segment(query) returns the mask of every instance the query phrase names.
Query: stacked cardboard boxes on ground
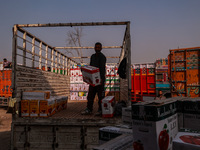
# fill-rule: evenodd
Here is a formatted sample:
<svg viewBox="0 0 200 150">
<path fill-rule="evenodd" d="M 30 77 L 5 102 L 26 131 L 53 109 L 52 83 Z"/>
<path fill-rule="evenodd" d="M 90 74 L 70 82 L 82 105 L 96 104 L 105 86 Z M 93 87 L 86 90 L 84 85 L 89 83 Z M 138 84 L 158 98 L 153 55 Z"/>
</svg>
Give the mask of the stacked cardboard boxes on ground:
<svg viewBox="0 0 200 150">
<path fill-rule="evenodd" d="M 183 129 L 179 131 L 176 137 L 173 141 L 173 150 L 200 150 L 200 131 L 197 130 Z"/>
<path fill-rule="evenodd" d="M 200 130 L 200 98 L 184 98 L 183 100 L 179 100 L 177 101 L 178 103 L 179 116 L 180 128 L 187 128 L 189 129 Z"/>
<path fill-rule="evenodd" d="M 168 150 L 172 149 L 172 141 L 175 137 L 178 132 L 178 120 L 177 113 L 176 100 L 180 98 L 178 96 L 175 100 L 174 98 L 163 100 L 159 100 L 148 102 L 140 102 L 132 105 L 132 109 L 133 129 L 133 140 L 134 138 L 133 145 L 134 149 L 141 149 L 148 150 L 146 149 L 159 150 Z"/>
<path fill-rule="evenodd" d="M 122 108 L 122 123 L 126 125 L 129 125 L 132 129 L 132 113 L 131 115 L 132 111 L 131 106 L 127 107 Z"/>
<path fill-rule="evenodd" d="M 50 91 L 26 91 L 28 92 L 23 92 L 21 103 L 21 116 L 24 117 L 47 117 L 51 116 L 57 112 L 61 111 L 62 109 L 66 109 L 67 107 L 68 97 L 66 96 L 59 96 L 51 97 L 50 95 Z"/>
<path fill-rule="evenodd" d="M 112 149 L 127 149 L 124 147 L 117 147 L 112 146 L 115 141 L 116 146 L 121 142 L 121 146 L 124 143 L 122 137 L 127 138 L 125 137 L 132 133 L 132 141 L 126 140 L 128 146 L 132 142 L 132 149 L 137 150 L 141 149 L 146 150 L 152 149 L 155 150 L 177 150 L 184 149 L 182 150 L 200 149 L 200 126 L 199 122 L 200 114 L 199 112 L 200 108 L 200 98 L 173 97 L 165 100 L 155 100 L 143 102 L 133 103 L 131 107 L 126 107 L 122 109 L 122 125 L 118 126 L 106 127 L 99 129 L 99 140 L 100 146 L 95 148 L 97 150 L 105 149 L 106 146 Z M 129 120 L 131 123 L 131 130 L 130 128 Z M 127 116 L 126 121 L 123 117 Z M 128 123 L 126 122 L 128 118 Z"/>
</svg>

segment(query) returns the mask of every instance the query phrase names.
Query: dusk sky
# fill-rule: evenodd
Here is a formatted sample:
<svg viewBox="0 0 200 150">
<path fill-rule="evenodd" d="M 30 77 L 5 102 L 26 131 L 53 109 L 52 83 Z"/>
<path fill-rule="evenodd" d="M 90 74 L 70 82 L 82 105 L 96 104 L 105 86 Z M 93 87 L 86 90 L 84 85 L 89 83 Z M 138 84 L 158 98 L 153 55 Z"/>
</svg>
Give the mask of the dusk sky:
<svg viewBox="0 0 200 150">
<path fill-rule="evenodd" d="M 156 59 L 161 58 L 166 58 L 169 53 L 169 49 L 183 48 L 188 47 L 200 47 L 200 0 L 100 0 L 102 1 L 94 0 L 25 0 L 8 0 L 4 1 L 0 0 L 0 7 L 0 62 L 5 57 L 11 61 L 12 49 L 12 28 L 14 24 L 25 24 L 48 23 L 70 23 L 93 22 L 103 22 L 126 21 L 131 21 L 131 37 L 132 63 L 140 63 L 155 62 Z M 83 27 L 83 37 L 82 42 L 83 46 L 92 46 L 97 41 L 101 42 L 105 46 L 121 46 L 124 34 L 124 28 L 115 27 L 109 28 L 105 27 Z M 40 38 L 41 40 L 46 41 L 52 46 L 66 46 L 66 36 L 69 29 L 65 28 L 59 29 L 55 28 L 43 29 L 27 29 Z M 106 49 L 102 51 L 106 53 Z M 90 51 L 91 55 L 94 51 Z"/>
</svg>

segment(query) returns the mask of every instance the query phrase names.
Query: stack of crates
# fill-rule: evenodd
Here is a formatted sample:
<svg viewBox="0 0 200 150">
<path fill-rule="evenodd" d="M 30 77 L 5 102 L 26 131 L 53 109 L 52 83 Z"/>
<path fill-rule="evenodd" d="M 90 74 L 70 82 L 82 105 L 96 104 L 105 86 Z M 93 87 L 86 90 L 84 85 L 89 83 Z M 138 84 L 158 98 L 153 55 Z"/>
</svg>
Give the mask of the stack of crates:
<svg viewBox="0 0 200 150">
<path fill-rule="evenodd" d="M 76 65 L 72 65 L 70 69 L 70 100 L 87 100 L 87 96 L 89 87 L 89 84 L 88 84 L 84 82 L 83 83 L 82 73 L 80 67 Z"/>
<path fill-rule="evenodd" d="M 200 119 L 200 99 L 198 98 L 194 98 L 186 97 L 182 99 L 177 101 L 177 105 L 178 123 L 179 129 L 180 129 L 178 133 L 173 141 L 173 149 L 191 150 L 195 149 L 200 149 L 200 133 L 199 128 L 200 130 L 200 123 L 199 125 Z"/>
<path fill-rule="evenodd" d="M 105 89 L 105 95 L 108 96 L 114 96 L 116 101 L 119 101 L 120 85 L 120 80 L 119 76 L 117 72 L 118 71 L 118 67 L 115 65 L 111 64 L 107 64 L 106 67 L 106 74 Z"/>
<path fill-rule="evenodd" d="M 67 108 L 68 98 L 67 96 L 61 96 L 51 97 L 50 95 L 50 91 L 26 91 L 28 92 L 23 92 L 22 96 L 21 105 L 21 116 L 24 117 L 49 117 L 56 113 L 62 110 Z"/>
<path fill-rule="evenodd" d="M 142 149 L 146 150 L 150 149 L 155 150 L 159 150 L 163 149 L 167 150 L 172 149 L 172 141 L 175 137 L 178 132 L 178 126 L 177 105 L 176 101 L 182 97 L 177 97 L 176 99 L 174 98 L 163 100 L 155 100 L 147 102 L 140 102 L 133 104 L 132 103 L 132 108 L 133 138 L 134 139 L 133 144 L 134 149 Z"/>
</svg>

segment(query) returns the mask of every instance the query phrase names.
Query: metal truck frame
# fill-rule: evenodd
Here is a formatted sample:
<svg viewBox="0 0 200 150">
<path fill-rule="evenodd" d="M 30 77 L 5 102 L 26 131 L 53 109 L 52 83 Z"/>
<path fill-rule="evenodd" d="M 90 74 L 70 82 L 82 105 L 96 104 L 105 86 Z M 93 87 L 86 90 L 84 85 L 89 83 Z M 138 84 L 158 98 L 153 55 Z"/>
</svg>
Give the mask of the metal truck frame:
<svg viewBox="0 0 200 150">
<path fill-rule="evenodd" d="M 14 110 L 12 122 L 11 149 L 19 150 L 24 149 L 30 150 L 33 149 L 41 150 L 48 149 L 54 149 L 58 150 L 65 149 L 90 149 L 94 146 L 98 145 L 98 128 L 104 126 L 119 123 L 119 119 L 84 119 L 76 118 L 78 119 L 58 118 L 24 118 L 20 117 L 20 103 L 23 91 L 38 90 L 50 90 L 52 95 L 69 96 L 69 91 L 70 65 L 78 63 L 76 61 L 57 50 L 60 49 L 71 49 L 75 48 L 90 49 L 95 47 L 52 47 L 23 28 L 53 27 L 61 27 L 84 26 L 117 26 L 121 25 L 126 26 L 124 37 L 121 46 L 106 46 L 102 48 L 121 48 L 121 53 L 118 62 L 115 63 L 119 65 L 123 58 L 127 57 L 127 79 L 120 79 L 120 99 L 125 100 L 130 104 L 131 100 L 131 46 L 130 25 L 130 21 L 126 22 L 100 22 L 78 23 L 60 23 L 38 24 L 18 24 L 14 25 L 13 30 L 12 64 L 12 90 L 13 88 L 12 98 L 16 100 L 14 107 Z M 22 64 L 18 64 L 18 60 L 22 60 Z M 114 57 L 106 57 L 110 59 Z"/>
</svg>

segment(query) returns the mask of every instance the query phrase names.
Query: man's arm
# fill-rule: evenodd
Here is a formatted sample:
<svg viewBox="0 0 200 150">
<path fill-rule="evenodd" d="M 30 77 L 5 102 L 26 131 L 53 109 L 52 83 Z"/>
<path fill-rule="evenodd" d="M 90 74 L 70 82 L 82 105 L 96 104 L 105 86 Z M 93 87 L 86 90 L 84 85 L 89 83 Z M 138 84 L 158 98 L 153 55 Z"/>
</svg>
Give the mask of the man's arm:
<svg viewBox="0 0 200 150">
<path fill-rule="evenodd" d="M 105 80 L 105 71 L 106 61 L 106 57 L 105 56 L 101 58 L 100 61 L 100 65 L 99 70 L 100 68 L 100 73 L 101 79 Z"/>
</svg>

